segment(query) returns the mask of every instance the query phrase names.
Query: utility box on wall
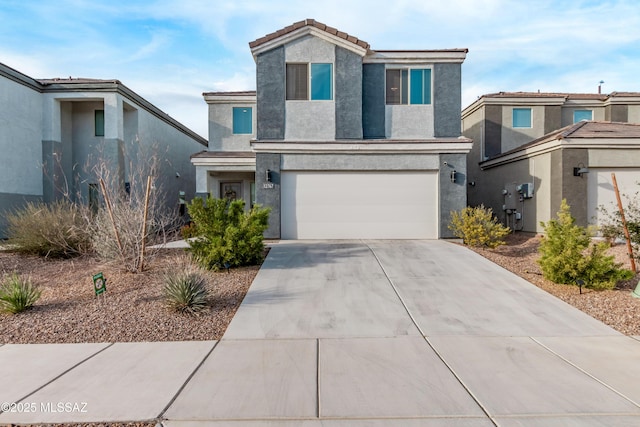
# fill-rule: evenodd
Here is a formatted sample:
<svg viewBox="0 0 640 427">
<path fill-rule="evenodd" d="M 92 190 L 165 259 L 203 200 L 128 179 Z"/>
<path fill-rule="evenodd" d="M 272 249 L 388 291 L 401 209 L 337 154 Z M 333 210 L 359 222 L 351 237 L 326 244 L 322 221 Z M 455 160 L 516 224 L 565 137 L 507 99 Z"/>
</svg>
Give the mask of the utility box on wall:
<svg viewBox="0 0 640 427">
<path fill-rule="evenodd" d="M 520 195 L 521 195 L 523 199 L 529 199 L 533 197 L 534 192 L 533 183 L 524 183 L 517 186 L 517 190 Z"/>
<path fill-rule="evenodd" d="M 503 210 L 509 211 L 513 211 L 517 210 L 518 196 L 517 187 L 517 183 L 507 183 L 503 191 L 504 201 Z"/>
</svg>

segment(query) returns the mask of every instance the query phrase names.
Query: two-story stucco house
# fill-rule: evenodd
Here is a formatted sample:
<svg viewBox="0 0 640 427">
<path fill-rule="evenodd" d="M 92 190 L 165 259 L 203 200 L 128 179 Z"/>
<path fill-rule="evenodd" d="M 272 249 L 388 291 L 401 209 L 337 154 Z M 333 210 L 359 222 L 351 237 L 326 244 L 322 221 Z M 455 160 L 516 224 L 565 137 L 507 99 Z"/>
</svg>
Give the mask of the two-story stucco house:
<svg viewBox="0 0 640 427">
<path fill-rule="evenodd" d="M 603 94 L 502 92 L 482 96 L 462 111 L 462 133 L 475 141 L 468 158 L 468 203 L 475 206 L 481 204 L 491 207 L 501 220 L 514 229 L 535 232 L 542 231 L 541 221 L 547 221 L 556 215 L 563 198 L 567 200 L 578 223 L 582 225 L 598 223 L 598 206 L 603 205 L 610 206 L 615 199 L 611 176 L 614 172 L 621 192 L 631 194 L 640 190 L 640 142 L 639 138 L 640 110 L 640 93 L 618 92 Z"/>
<path fill-rule="evenodd" d="M 6 237 L 5 213 L 18 209 L 29 201 L 52 201 L 66 196 L 91 203 L 99 194 L 98 184 L 91 172 L 92 163 L 99 158 L 108 159 L 113 167 L 111 171 L 126 187 L 130 174 L 129 166 L 134 163 L 133 153 L 151 154 L 154 149 L 162 162 L 156 188 L 164 190 L 163 198 L 168 209 L 178 209 L 182 197 L 189 199 L 194 195 L 195 173 L 190 162 L 190 154 L 207 145 L 207 141 L 157 108 L 117 80 L 103 80 L 70 78 L 37 80 L 0 63 L 0 238 Z"/>
<path fill-rule="evenodd" d="M 444 238 L 453 236 L 447 227 L 450 211 L 466 207 L 466 156 L 471 148 L 471 140 L 460 136 L 461 65 L 466 56 L 467 49 L 403 51 L 375 51 L 364 41 L 308 18 L 249 43 L 257 67 L 256 92 L 204 93 L 210 112 L 210 151 L 193 155 L 192 160 L 197 169 L 197 193 L 242 198 L 271 208 L 270 224 L 265 237 L 286 239 L 417 238 Z"/>
</svg>

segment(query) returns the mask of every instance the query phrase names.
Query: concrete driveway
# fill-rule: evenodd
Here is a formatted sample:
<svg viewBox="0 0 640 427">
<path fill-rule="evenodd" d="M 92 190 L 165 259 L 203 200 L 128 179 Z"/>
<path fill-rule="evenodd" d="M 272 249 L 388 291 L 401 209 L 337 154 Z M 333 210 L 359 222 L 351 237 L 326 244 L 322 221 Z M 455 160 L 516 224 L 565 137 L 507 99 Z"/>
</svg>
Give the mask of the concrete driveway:
<svg viewBox="0 0 640 427">
<path fill-rule="evenodd" d="M 302 425 L 344 426 L 363 425 L 454 426 L 626 426 L 640 423 L 640 342 L 624 336 L 463 247 L 444 241 L 336 241 L 332 242 L 286 242 L 274 246 L 222 341 L 166 413 L 167 425 L 181 425 L 181 421 L 226 420 L 220 425 Z"/>
<path fill-rule="evenodd" d="M 640 341 L 615 331 L 461 246 L 442 241 L 312 241 L 275 244 L 221 342 L 106 344 L 82 344 L 63 346 L 0 346 L 0 377 L 21 385 L 12 393 L 0 387 L 0 400 L 29 402 L 88 401 L 89 413 L 43 414 L 1 413 L 0 423 L 91 421 L 129 421 L 162 417 L 164 426 L 388 426 L 640 426 Z M 55 355 L 54 363 L 44 365 L 36 353 Z"/>
</svg>

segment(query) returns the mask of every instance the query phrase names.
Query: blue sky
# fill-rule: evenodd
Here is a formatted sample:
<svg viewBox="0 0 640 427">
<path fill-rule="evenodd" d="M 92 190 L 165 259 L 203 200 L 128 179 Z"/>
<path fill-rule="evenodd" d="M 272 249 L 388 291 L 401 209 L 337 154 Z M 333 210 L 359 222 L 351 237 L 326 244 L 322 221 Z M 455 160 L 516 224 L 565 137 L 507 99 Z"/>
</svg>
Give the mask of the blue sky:
<svg viewBox="0 0 640 427">
<path fill-rule="evenodd" d="M 0 61 L 34 78 L 75 77 L 117 79 L 167 113 L 203 136 L 207 137 L 207 108 L 201 92 L 255 89 L 255 65 L 247 43 L 304 18 L 312 18 L 365 40 L 375 49 L 428 49 L 469 48 L 469 53 L 463 67 L 463 108 L 482 94 L 501 91 L 525 91 L 596 92 L 599 81 L 604 80 L 603 91 L 640 91 L 640 5 L 637 0 L 600 1 L 592 0 L 555 1 L 487 0 L 449 0 L 445 1 L 409 0 L 326 0 L 322 1 L 276 0 L 112 0 L 107 2 L 79 0 L 1 0 L 0 5 Z"/>
</svg>

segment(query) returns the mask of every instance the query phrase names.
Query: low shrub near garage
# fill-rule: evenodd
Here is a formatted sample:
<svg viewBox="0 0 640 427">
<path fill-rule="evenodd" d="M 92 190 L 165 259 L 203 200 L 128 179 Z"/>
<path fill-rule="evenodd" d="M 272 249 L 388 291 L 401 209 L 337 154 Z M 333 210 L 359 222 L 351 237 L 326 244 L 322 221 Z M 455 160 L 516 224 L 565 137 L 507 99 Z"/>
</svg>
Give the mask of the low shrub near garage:
<svg viewBox="0 0 640 427">
<path fill-rule="evenodd" d="M 241 200 L 216 199 L 208 197 L 206 202 L 200 198 L 196 198 L 187 206 L 193 225 L 195 238 L 189 241 L 189 250 L 197 263 L 207 269 L 218 270 L 225 268 L 259 264 L 262 260 L 264 251 L 263 233 L 267 229 L 270 210 L 256 205 L 249 211 L 245 213 L 245 203 Z"/>
<path fill-rule="evenodd" d="M 503 238 L 511 232 L 509 228 L 502 225 L 498 221 L 494 216 L 491 208 L 486 208 L 482 205 L 475 207 L 466 207 L 459 212 L 452 211 L 450 215 L 450 223 L 448 227 L 453 232 L 456 237 L 463 239 L 464 244 L 475 247 L 485 246 L 490 248 L 494 248 L 505 243 Z"/>
<path fill-rule="evenodd" d="M 540 256 L 539 263 L 545 278 L 556 283 L 577 285 L 581 280 L 586 287 L 597 289 L 612 289 L 618 281 L 629 279 L 634 275 L 631 271 L 620 268 L 621 264 L 614 263 L 614 256 L 607 256 L 605 252 L 609 246 L 607 242 L 592 243 L 593 230 L 575 225 L 575 218 L 571 215 L 569 206 L 564 199 L 556 218 L 541 224 L 545 230 L 545 235 L 539 247 Z"/>
</svg>

